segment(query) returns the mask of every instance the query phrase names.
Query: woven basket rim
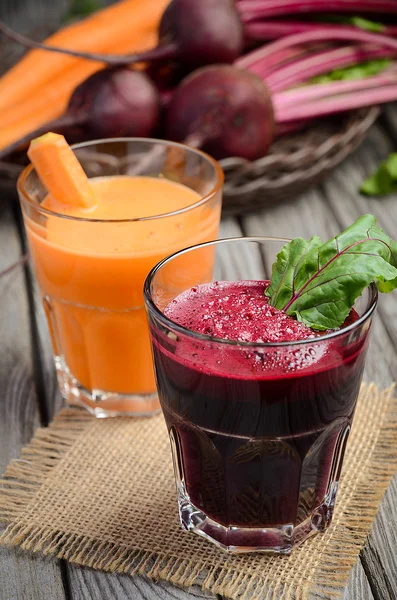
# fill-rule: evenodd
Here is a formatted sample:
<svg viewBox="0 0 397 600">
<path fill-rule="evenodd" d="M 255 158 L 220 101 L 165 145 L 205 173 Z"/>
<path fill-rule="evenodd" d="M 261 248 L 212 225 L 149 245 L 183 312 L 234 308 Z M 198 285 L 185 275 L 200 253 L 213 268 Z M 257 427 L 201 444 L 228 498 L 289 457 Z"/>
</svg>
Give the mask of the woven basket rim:
<svg viewBox="0 0 397 600">
<path fill-rule="evenodd" d="M 268 204 L 291 198 L 323 180 L 329 172 L 357 148 L 381 112 L 378 106 L 368 108 L 346 113 L 343 117 L 333 121 L 334 131 L 319 143 L 315 143 L 329 127 L 330 121 L 322 120 L 300 133 L 283 137 L 275 142 L 266 156 L 251 162 L 238 157 L 231 157 L 219 161 L 225 173 L 223 215 L 231 215 L 242 214 L 261 209 Z M 16 190 L 16 179 L 25 166 L 0 161 L 0 187 L 11 193 Z M 5 169 L 9 176 L 4 177 Z"/>
<path fill-rule="evenodd" d="M 313 186 L 321 183 L 330 172 L 359 146 L 379 115 L 380 109 L 377 105 L 348 113 L 336 120 L 321 120 L 300 134 L 279 139 L 270 150 L 268 155 L 253 162 L 233 157 L 220 161 L 225 173 L 223 215 L 238 215 L 260 210 L 268 205 L 293 198 Z M 326 136 L 317 144 L 319 138 Z M 332 131 L 330 135 L 326 135 L 328 131 Z"/>
</svg>

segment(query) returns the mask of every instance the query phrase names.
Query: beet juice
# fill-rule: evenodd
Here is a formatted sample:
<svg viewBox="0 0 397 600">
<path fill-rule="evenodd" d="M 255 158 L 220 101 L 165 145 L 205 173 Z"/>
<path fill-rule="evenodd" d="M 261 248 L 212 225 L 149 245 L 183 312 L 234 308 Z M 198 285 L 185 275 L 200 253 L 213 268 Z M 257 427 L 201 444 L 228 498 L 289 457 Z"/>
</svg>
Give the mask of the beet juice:
<svg viewBox="0 0 397 600">
<path fill-rule="evenodd" d="M 269 305 L 264 293 L 268 283 L 263 281 L 242 281 L 238 282 L 215 282 L 194 287 L 180 294 L 165 307 L 164 314 L 171 321 L 203 336 L 166 333 L 152 322 L 152 338 L 160 401 L 171 437 L 177 474 L 181 519 L 186 527 L 195 529 L 228 549 L 261 548 L 288 552 L 294 543 L 306 537 L 311 531 L 324 529 L 331 520 L 341 465 L 364 367 L 366 336 L 351 334 L 329 336 L 316 332 Z M 354 309 L 344 327 L 359 319 Z"/>
<path fill-rule="evenodd" d="M 371 239 L 364 235 L 374 219 L 365 216 L 345 232 L 319 247 L 319 238 L 289 240 L 266 237 L 235 238 L 215 241 L 185 249 L 163 260 L 149 274 L 145 283 L 144 295 L 149 319 L 159 397 L 169 434 L 174 464 L 179 514 L 182 526 L 231 552 L 266 551 L 287 553 L 313 533 L 325 530 L 331 522 L 343 459 L 361 383 L 372 318 L 377 302 L 375 285 L 364 287 L 359 295 L 351 296 L 352 276 L 340 277 L 340 273 L 356 273 L 350 261 L 360 260 L 361 272 L 365 272 L 365 263 L 357 249 L 335 267 L 344 247 L 355 239 Z M 286 313 L 292 298 L 298 299 L 293 312 L 307 323 L 313 323 L 313 329 Z M 394 271 L 382 257 L 378 262 L 384 277 L 394 277 Z M 381 248 L 371 246 L 373 253 L 384 252 L 384 243 Z M 271 279 L 270 302 L 266 294 Z M 321 331 L 329 322 L 333 330 Z"/>
</svg>

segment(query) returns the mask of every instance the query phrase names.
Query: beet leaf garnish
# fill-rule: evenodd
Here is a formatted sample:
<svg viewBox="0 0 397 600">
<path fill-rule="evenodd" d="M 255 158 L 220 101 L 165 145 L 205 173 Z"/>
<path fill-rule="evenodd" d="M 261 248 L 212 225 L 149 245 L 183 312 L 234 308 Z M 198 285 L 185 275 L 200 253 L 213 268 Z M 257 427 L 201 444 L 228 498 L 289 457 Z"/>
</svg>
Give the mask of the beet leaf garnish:
<svg viewBox="0 0 397 600">
<path fill-rule="evenodd" d="M 349 314 L 356 300 L 367 286 L 374 282 L 380 292 L 388 293 L 397 287 L 397 242 L 391 239 L 376 223 L 376 218 L 371 215 L 363 215 L 345 231 L 323 244 L 319 237 L 314 237 L 308 241 L 302 238 L 296 238 L 285 245 L 279 253 L 273 267 L 271 281 L 266 293 L 270 304 L 292 316 L 314 329 L 320 330 L 335 329 L 341 326 Z"/>
</svg>

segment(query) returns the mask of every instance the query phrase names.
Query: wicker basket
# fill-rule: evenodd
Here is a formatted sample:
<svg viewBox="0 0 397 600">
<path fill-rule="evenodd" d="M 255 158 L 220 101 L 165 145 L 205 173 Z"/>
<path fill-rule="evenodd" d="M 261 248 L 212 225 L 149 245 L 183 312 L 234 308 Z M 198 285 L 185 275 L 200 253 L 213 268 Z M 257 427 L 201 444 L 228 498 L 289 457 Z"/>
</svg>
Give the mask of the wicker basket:
<svg viewBox="0 0 397 600">
<path fill-rule="evenodd" d="M 238 158 L 231 158 L 220 161 L 225 173 L 225 190 L 223 208 L 223 215 L 236 215 L 259 210 L 268 204 L 294 197 L 310 187 L 323 181 L 330 171 L 360 145 L 369 129 L 378 117 L 380 111 L 377 106 L 345 114 L 337 118 L 321 121 L 303 132 L 282 137 L 272 145 L 269 153 L 263 158 L 253 162 Z"/>
<path fill-rule="evenodd" d="M 341 118 L 319 121 L 316 125 L 298 134 L 289 135 L 281 138 L 273 144 L 268 155 L 256 161 L 251 162 L 238 158 L 231 158 L 220 161 L 225 173 L 225 187 L 223 205 L 223 215 L 237 215 L 259 210 L 268 204 L 291 198 L 323 180 L 330 171 L 355 149 L 361 143 L 370 127 L 377 118 L 380 110 L 376 107 L 350 113 Z M 16 179 L 22 167 L 15 165 L 7 165 L 0 163 L 0 186 L 3 193 L 12 194 L 15 189 Z"/>
</svg>

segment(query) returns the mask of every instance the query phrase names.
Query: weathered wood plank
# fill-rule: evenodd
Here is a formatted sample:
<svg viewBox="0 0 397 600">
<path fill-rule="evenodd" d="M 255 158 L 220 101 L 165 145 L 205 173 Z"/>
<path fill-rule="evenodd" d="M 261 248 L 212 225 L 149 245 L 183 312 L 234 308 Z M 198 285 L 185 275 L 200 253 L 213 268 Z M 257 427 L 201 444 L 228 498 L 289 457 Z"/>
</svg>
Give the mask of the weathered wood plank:
<svg viewBox="0 0 397 600">
<path fill-rule="evenodd" d="M 381 122 L 385 127 L 386 131 L 387 131 L 389 136 L 393 139 L 394 145 L 393 151 L 397 151 L 397 103 L 392 103 L 394 104 L 387 105 L 384 109 L 382 113 Z"/>
<path fill-rule="evenodd" d="M 28 556 L 24 553 L 0 548 L 0 600 L 65 600 L 65 595 L 61 578 L 55 562 L 49 559 L 44 559 Z"/>
<path fill-rule="evenodd" d="M 321 192 L 316 188 L 288 201 L 270 205 L 266 205 L 264 199 L 264 210 L 259 213 L 241 217 L 241 224 L 245 235 L 283 237 L 295 237 L 299 236 L 308 237 L 316 234 L 326 238 L 336 234 L 339 230 L 338 225 Z"/>
<path fill-rule="evenodd" d="M 35 398 L 31 376 L 29 326 L 28 310 L 24 290 L 23 266 L 17 266 L 14 270 L 0 277 L 0 300 L 1 304 L 0 319 L 0 338 L 1 342 L 0 357 L 0 377 L 2 384 L 2 400 L 0 404 L 0 449 L 0 467 L 3 471 L 10 458 L 17 456 L 22 446 L 31 435 L 38 424 Z M 21 253 L 18 237 L 16 235 L 11 212 L 6 206 L 0 212 L 0 272 L 19 260 Z"/>
<path fill-rule="evenodd" d="M 383 499 L 378 512 L 376 516 L 366 545 L 361 552 L 361 561 L 363 565 L 367 576 L 371 585 L 375 600 L 394 600 L 397 596 L 397 560 L 396 551 L 397 529 L 397 474 L 392 481 Z"/>
<path fill-rule="evenodd" d="M 367 577 L 360 561 L 357 562 L 353 569 L 347 586 L 342 600 L 375 600 L 370 587 Z"/>
<path fill-rule="evenodd" d="M 222 220 L 220 225 L 219 234 L 218 238 L 225 238 L 238 237 L 243 235 L 242 230 L 237 220 L 237 219 L 229 217 Z"/>
<path fill-rule="evenodd" d="M 131 577 L 105 573 L 102 573 L 85 568 L 79 568 L 71 565 L 69 568 L 69 574 L 73 600 L 96 600 L 99 598 L 113 598 L 119 600 L 208 600 L 215 599 L 215 596 L 206 594 L 197 587 L 186 589 L 178 588 L 164 581 L 153 582 L 142 577 Z"/>
<path fill-rule="evenodd" d="M 0 278 L 0 300 L 1 304 L 0 319 L 0 383 L 2 391 L 0 406 L 0 470 L 3 471 L 11 458 L 17 458 L 23 445 L 28 442 L 39 423 L 31 361 L 28 304 L 26 299 L 23 267 L 19 267 Z M 42 559 L 5 548 L 0 548 L 0 600 L 28 599 L 32 600 L 65 599 L 60 571 L 56 562 Z M 17 261 L 22 254 L 11 210 L 3 204 L 0 216 L 0 271 Z"/>
<path fill-rule="evenodd" d="M 380 558 L 378 550 L 378 546 L 374 544 L 373 536 L 370 536 L 364 549 L 360 556 L 362 567 L 366 574 L 371 591 L 375 600 L 394 600 L 396 597 L 393 584 L 383 566 L 383 562 Z"/>
<path fill-rule="evenodd" d="M 31 358 L 29 314 L 23 269 L 19 268 L 0 282 L 0 293 L 2 309 L 0 313 L 0 330 L 2 345 L 0 352 L 0 380 L 5 391 L 0 410 L 0 440 L 1 448 L 0 463 L 2 472 L 10 459 L 17 457 L 22 446 L 28 442 L 39 422 L 39 414 L 36 395 L 33 383 L 33 371 Z M 65 596 L 58 561 L 45 560 L 1 547 L 0 552 L 0 600 L 28 599 L 44 599 L 51 598 L 62 600 Z M 32 2 L 23 9 L 24 19 L 20 19 L 22 2 L 11 1 L 0 3 L 0 17 L 6 19 L 9 25 L 21 31 L 28 31 L 34 22 L 33 36 L 40 40 L 45 33 L 40 26 L 44 23 L 51 28 L 56 25 L 54 3 Z M 18 259 L 21 254 L 20 244 L 11 210 L 3 194 L 0 233 L 0 270 Z M 0 72 L 6 70 L 8 66 L 24 53 L 24 48 L 8 42 L 3 42 L 0 49 Z M 15 195 L 11 200 L 15 202 Z"/>
</svg>

